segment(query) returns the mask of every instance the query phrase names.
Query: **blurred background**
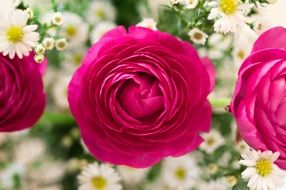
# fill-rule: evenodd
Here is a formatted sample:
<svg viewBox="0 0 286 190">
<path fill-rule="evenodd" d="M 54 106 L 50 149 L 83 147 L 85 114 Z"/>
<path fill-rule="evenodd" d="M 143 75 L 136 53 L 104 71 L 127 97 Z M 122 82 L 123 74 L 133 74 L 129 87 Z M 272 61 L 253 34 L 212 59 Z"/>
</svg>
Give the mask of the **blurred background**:
<svg viewBox="0 0 286 190">
<path fill-rule="evenodd" d="M 152 26 L 157 22 L 157 28 L 188 40 L 177 17 L 167 6 L 170 2 L 166 0 L 96 0 L 92 1 L 86 0 L 58 0 L 59 8 L 63 14 L 65 21 L 60 33 L 69 40 L 69 45 L 64 54 L 54 51 L 48 53 L 49 67 L 44 79 L 48 100 L 46 111 L 35 127 L 30 130 L 6 134 L 0 133 L 0 190 L 74 190 L 78 189 L 77 177 L 84 166 L 90 163 L 97 161 L 89 155 L 81 141 L 79 130 L 68 109 L 66 88 L 73 73 L 81 62 L 88 47 L 99 40 L 103 33 L 118 25 L 128 26 L 137 24 L 148 17 L 144 24 Z M 233 144 L 236 139 L 235 125 L 230 115 L 218 105 L 214 110 L 213 125 L 214 131 L 208 136 L 209 144 L 205 144 L 197 151 L 181 159 L 176 160 L 171 158 L 151 168 L 143 170 L 137 170 L 121 166 L 115 168 L 122 178 L 123 189 L 136 190 L 152 189 L 157 190 L 171 190 L 176 188 L 169 187 L 164 176 L 173 171 L 171 165 L 175 162 L 180 163 L 188 170 L 196 171 L 196 177 L 188 180 L 197 179 L 195 189 L 209 190 L 238 189 L 242 190 L 246 188 L 245 184 L 239 180 L 239 175 L 243 169 L 238 165 L 239 153 L 246 145 L 242 143 Z M 237 69 L 242 60 L 228 55 L 232 53 L 227 49 L 232 45 L 233 41 L 227 37 L 221 36 L 214 36 L 209 38 L 208 49 L 198 46 L 199 52 L 203 55 L 207 55 L 213 59 L 218 69 L 218 77 L 217 88 L 210 98 L 231 98 Z M 286 0 L 279 0 L 276 4 L 258 8 L 257 15 L 261 20 L 266 29 L 272 26 L 279 25 L 286 26 L 286 19 L 285 14 Z M 32 7 L 35 15 L 43 21 L 49 17 L 51 8 L 50 0 L 23 0 Z M 187 168 L 190 161 L 195 162 L 195 168 Z M 251 42 L 246 46 L 239 46 L 246 49 L 251 47 Z M 221 45 L 215 46 L 218 42 Z M 51 33 L 56 32 L 51 29 Z"/>
</svg>

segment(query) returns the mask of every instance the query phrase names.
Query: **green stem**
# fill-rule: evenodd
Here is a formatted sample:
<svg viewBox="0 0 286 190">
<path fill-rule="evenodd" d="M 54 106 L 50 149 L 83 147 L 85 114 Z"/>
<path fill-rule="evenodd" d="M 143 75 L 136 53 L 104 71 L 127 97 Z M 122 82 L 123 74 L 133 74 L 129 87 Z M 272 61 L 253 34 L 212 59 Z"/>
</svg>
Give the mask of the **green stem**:
<svg viewBox="0 0 286 190">
<path fill-rule="evenodd" d="M 213 108 L 224 108 L 230 105 L 231 100 L 228 98 L 220 98 L 216 99 L 209 99 L 210 102 Z"/>
<path fill-rule="evenodd" d="M 57 12 L 57 5 L 56 0 L 51 0 L 52 8 L 54 12 Z"/>
</svg>

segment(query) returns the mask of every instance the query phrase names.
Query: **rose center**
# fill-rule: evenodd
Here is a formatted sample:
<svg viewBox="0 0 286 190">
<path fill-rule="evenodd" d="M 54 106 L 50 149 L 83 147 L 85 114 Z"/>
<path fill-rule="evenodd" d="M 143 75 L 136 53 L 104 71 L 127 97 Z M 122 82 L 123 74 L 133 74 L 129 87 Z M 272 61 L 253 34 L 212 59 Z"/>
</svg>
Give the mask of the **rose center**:
<svg viewBox="0 0 286 190">
<path fill-rule="evenodd" d="M 236 12 L 237 8 L 238 8 L 238 4 L 237 0 L 220 0 L 220 8 L 222 11 L 223 12 L 228 15 L 230 15 Z"/>
<path fill-rule="evenodd" d="M 93 177 L 91 180 L 91 183 L 93 187 L 97 190 L 104 190 L 106 188 L 107 184 L 107 183 L 106 179 L 101 176 L 95 176 L 97 177 Z"/>
<path fill-rule="evenodd" d="M 12 26 L 8 28 L 6 32 L 6 34 L 7 38 L 10 43 L 17 43 L 23 40 L 24 36 L 24 32 L 22 28 L 17 26 Z"/>
<path fill-rule="evenodd" d="M 255 167 L 258 174 L 259 175 L 265 177 L 270 175 L 272 171 L 273 167 L 272 169 L 272 162 L 270 160 L 262 158 L 263 159 L 258 159 L 260 160 L 256 161 L 256 163 Z"/>
<path fill-rule="evenodd" d="M 160 90 L 158 81 L 153 77 L 149 75 L 145 74 L 136 74 L 130 79 L 126 81 L 124 85 L 122 85 L 118 94 L 120 104 L 125 111 L 131 116 L 138 119 L 146 119 L 150 120 L 150 117 L 154 117 L 158 113 L 163 110 L 164 106 L 164 99 L 161 90 Z"/>
</svg>

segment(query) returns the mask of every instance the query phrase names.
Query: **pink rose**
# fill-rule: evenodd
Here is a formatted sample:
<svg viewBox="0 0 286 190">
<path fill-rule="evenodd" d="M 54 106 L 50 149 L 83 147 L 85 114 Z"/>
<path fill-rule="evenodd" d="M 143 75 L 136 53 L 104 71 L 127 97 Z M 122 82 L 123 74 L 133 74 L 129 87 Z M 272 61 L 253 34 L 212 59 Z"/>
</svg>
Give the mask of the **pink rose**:
<svg viewBox="0 0 286 190">
<path fill-rule="evenodd" d="M 286 169 L 286 86 L 286 29 L 281 27 L 276 27 L 262 34 L 255 43 L 251 54 L 244 62 L 239 70 L 238 79 L 234 96 L 231 105 L 231 110 L 234 116 L 242 138 L 253 148 L 261 150 L 270 150 L 274 152 L 279 151 L 281 155 L 277 162 L 277 163 L 281 168 Z"/>
<path fill-rule="evenodd" d="M 12 60 L 0 54 L 0 132 L 5 132 L 21 130 L 27 128 L 32 127 L 39 118 L 44 110 L 45 104 L 45 95 L 43 90 L 42 75 L 46 63 L 41 64 L 37 64 L 34 60 L 34 55 L 32 54 L 28 57 L 24 57 L 23 59 L 19 59 L 17 56 Z"/>
<path fill-rule="evenodd" d="M 177 39 L 169 34 L 133 26 L 127 32 L 124 27 L 119 27 L 106 33 L 102 39 L 89 50 L 83 63 L 74 75 L 69 85 L 68 98 L 71 110 L 81 130 L 83 141 L 94 156 L 100 160 L 116 164 L 121 164 L 136 167 L 147 167 L 159 162 L 165 156 L 180 156 L 197 148 L 202 141 L 199 133 L 209 131 L 211 119 L 211 108 L 207 98 L 214 85 L 214 68 L 208 59 L 200 59 L 195 49 L 188 43 Z"/>
</svg>

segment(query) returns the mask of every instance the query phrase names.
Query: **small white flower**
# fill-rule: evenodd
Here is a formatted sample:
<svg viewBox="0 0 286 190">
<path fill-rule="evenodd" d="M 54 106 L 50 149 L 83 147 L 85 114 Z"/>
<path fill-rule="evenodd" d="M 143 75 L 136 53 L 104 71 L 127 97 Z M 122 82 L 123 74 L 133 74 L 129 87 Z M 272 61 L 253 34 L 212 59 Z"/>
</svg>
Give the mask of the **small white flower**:
<svg viewBox="0 0 286 190">
<path fill-rule="evenodd" d="M 79 183 L 80 185 L 79 190 L 121 190 L 122 188 L 121 184 L 119 183 L 121 179 L 120 178 L 119 174 L 110 166 L 106 164 L 103 164 L 99 165 L 98 163 L 94 163 L 89 165 L 84 168 L 82 172 L 78 177 Z"/>
<path fill-rule="evenodd" d="M 39 27 L 36 25 L 27 25 L 28 17 L 29 17 L 27 13 L 21 10 L 11 10 L 8 15 L 4 15 L 0 17 L 1 21 L 0 26 L 0 51 L 4 56 L 9 55 L 9 58 L 12 59 L 14 58 L 15 54 L 22 60 L 23 56 L 28 56 L 30 52 L 35 45 L 36 43 L 39 39 L 39 35 L 35 30 Z"/>
<path fill-rule="evenodd" d="M 143 181 L 147 174 L 148 170 L 149 169 L 138 169 L 125 166 L 118 166 L 117 168 L 122 178 L 123 182 L 124 182 L 129 185 L 133 184 L 137 184 L 142 181 Z"/>
<path fill-rule="evenodd" d="M 170 189 L 175 189 L 186 190 L 190 189 L 195 186 L 196 181 L 200 175 L 199 170 L 195 161 L 192 157 L 188 156 L 183 156 L 185 157 L 175 158 L 168 158 L 164 160 L 163 166 L 162 177 L 166 185 L 170 187 Z"/>
<path fill-rule="evenodd" d="M 66 49 L 68 45 L 67 40 L 65 38 L 61 38 L 61 39 L 56 40 L 55 45 L 57 50 L 62 51 Z"/>
<path fill-rule="evenodd" d="M 52 24 L 57 25 L 55 26 L 59 26 L 63 24 L 63 17 L 62 13 L 58 12 L 54 13 L 54 14 L 52 18 Z"/>
<path fill-rule="evenodd" d="M 46 49 L 45 48 L 42 44 L 37 44 L 35 48 L 35 53 L 38 54 L 43 54 L 41 55 L 45 54 Z"/>
<path fill-rule="evenodd" d="M 273 27 L 274 25 L 268 18 L 262 15 L 258 14 L 256 15 L 254 15 L 248 19 L 247 23 L 252 24 L 253 26 L 253 30 L 258 34 L 260 34 L 269 29 Z"/>
<path fill-rule="evenodd" d="M 100 1 L 93 1 L 90 3 L 86 18 L 90 24 L 95 24 L 99 22 L 106 21 L 112 22 L 115 20 L 116 12 L 116 11 L 110 2 L 108 1 L 98 0 Z"/>
<path fill-rule="evenodd" d="M 116 26 L 114 23 L 108 22 L 101 22 L 97 24 L 96 24 L 94 28 L 92 30 L 91 35 L 91 39 L 92 43 L 94 43 L 98 42 L 99 39 L 107 32 L 112 29 Z"/>
<path fill-rule="evenodd" d="M 54 48 L 55 44 L 55 40 L 52 38 L 44 38 L 44 39 L 42 43 L 45 48 L 45 49 L 50 50 L 52 50 Z"/>
<path fill-rule="evenodd" d="M 181 3 L 183 1 L 181 0 L 170 0 L 170 3 L 173 5 L 177 5 Z"/>
<path fill-rule="evenodd" d="M 82 18 L 76 14 L 69 12 L 64 12 L 63 15 L 63 17 L 65 21 L 62 26 L 60 31 L 61 35 L 62 36 L 66 38 L 69 44 L 69 48 L 74 48 L 80 46 L 85 43 L 88 37 L 88 25 L 84 22 Z"/>
<path fill-rule="evenodd" d="M 42 63 L 43 62 L 45 58 L 43 54 L 37 54 L 34 56 L 34 60 L 38 63 Z"/>
<path fill-rule="evenodd" d="M 211 20 L 215 20 L 214 27 L 215 32 L 224 34 L 236 32 L 237 28 L 242 24 L 244 24 L 246 19 L 245 14 L 250 10 L 252 6 L 249 4 L 243 3 L 239 0 L 213 0 L 205 5 L 208 5 L 206 6 L 211 8 L 210 15 L 209 13 L 208 19 Z"/>
<path fill-rule="evenodd" d="M 194 43 L 203 45 L 205 44 L 208 37 L 208 35 L 199 29 L 198 28 L 194 28 L 188 32 L 188 34 L 190 38 Z"/>
<path fill-rule="evenodd" d="M 218 148 L 224 144 L 225 142 L 224 138 L 222 136 L 217 130 L 213 129 L 211 132 L 202 134 L 204 141 L 200 146 L 201 149 L 207 153 L 211 154 L 212 153 Z"/>
<path fill-rule="evenodd" d="M 272 153 L 271 151 L 267 151 L 261 152 L 262 151 L 249 150 L 249 151 L 241 155 L 242 156 L 242 160 L 240 160 L 240 164 L 248 167 L 242 172 L 242 178 L 248 180 L 248 184 L 247 185 L 250 189 L 251 190 L 273 190 L 282 185 L 283 179 L 284 176 L 285 178 L 285 172 L 284 172 L 274 163 L 278 158 L 281 154 L 278 152 Z"/>
<path fill-rule="evenodd" d="M 138 26 L 148 28 L 153 30 L 157 30 L 157 22 L 152 18 L 143 18 L 143 20 L 136 25 Z"/>
<path fill-rule="evenodd" d="M 187 9 L 192 9 L 196 8 L 199 2 L 199 0 L 184 0 L 184 4 Z"/>
</svg>

